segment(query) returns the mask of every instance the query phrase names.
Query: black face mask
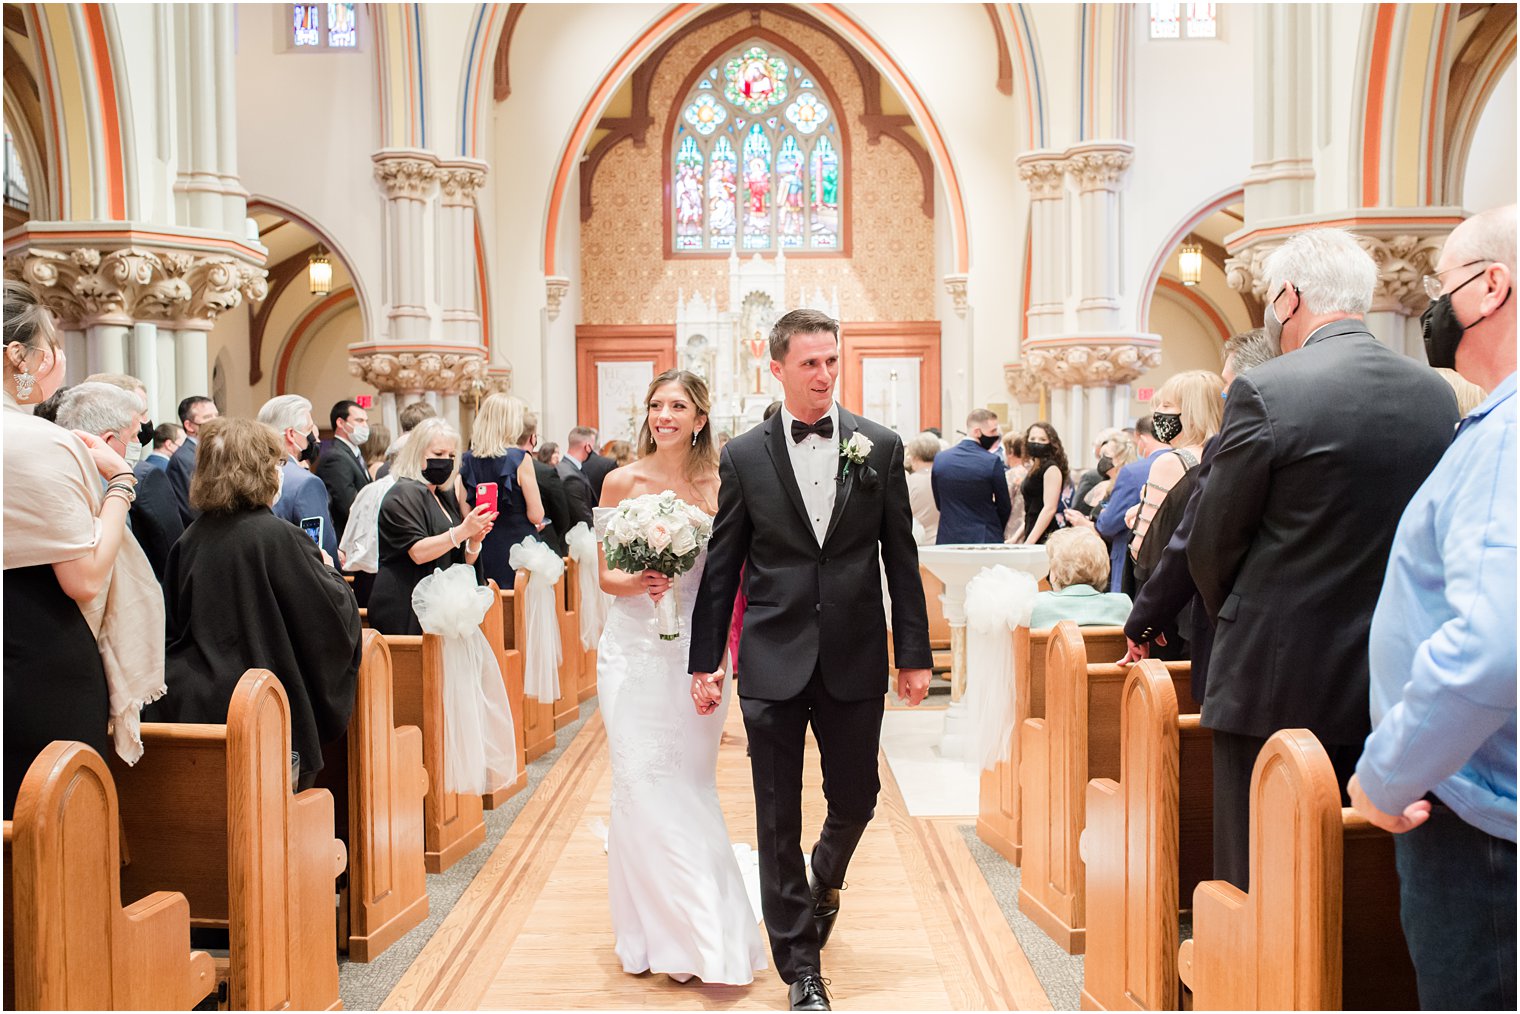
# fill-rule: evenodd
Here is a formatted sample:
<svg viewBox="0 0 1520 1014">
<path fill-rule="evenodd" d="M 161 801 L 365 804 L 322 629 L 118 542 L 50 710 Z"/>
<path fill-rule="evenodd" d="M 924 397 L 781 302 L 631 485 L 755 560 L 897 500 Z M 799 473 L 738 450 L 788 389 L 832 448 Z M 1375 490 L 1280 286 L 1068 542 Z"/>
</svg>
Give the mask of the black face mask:
<svg viewBox="0 0 1520 1014">
<path fill-rule="evenodd" d="M 990 450 L 996 446 L 1001 440 L 1001 434 L 984 434 L 976 438 L 980 446 L 985 450 Z"/>
<path fill-rule="evenodd" d="M 1171 413 L 1155 411 L 1152 416 L 1154 436 L 1158 441 L 1168 444 L 1182 432 L 1182 423 L 1180 413 Z"/>
<path fill-rule="evenodd" d="M 445 483 L 450 477 L 453 472 L 455 463 L 453 458 L 428 458 L 422 472 L 423 479 L 428 483 L 435 486 Z"/>
<path fill-rule="evenodd" d="M 1052 446 L 1048 443 L 1034 442 L 1028 442 L 1026 446 L 1028 453 L 1035 458 L 1042 458 L 1049 457 L 1053 452 Z"/>
<path fill-rule="evenodd" d="M 319 443 L 315 433 L 308 433 L 306 436 L 306 443 L 299 456 L 299 460 L 307 462 L 313 462 L 317 459 L 319 452 Z"/>
<path fill-rule="evenodd" d="M 1104 456 L 1099 458 L 1096 469 L 1101 478 L 1107 479 L 1114 468 L 1112 460 L 1109 456 Z"/>
<path fill-rule="evenodd" d="M 154 439 L 155 427 L 151 421 L 145 421 L 140 424 L 138 435 L 138 442 L 145 447 L 151 448 Z"/>
<path fill-rule="evenodd" d="M 1430 304 L 1422 316 L 1422 329 L 1429 365 L 1434 368 L 1455 369 L 1457 349 L 1467 329 L 1475 325 L 1485 318 L 1480 316 L 1468 325 L 1462 325 L 1457 317 L 1451 302 L 1452 295 L 1484 274 L 1480 272 Z M 1506 295 L 1504 302 L 1508 302 L 1512 289 Z"/>
</svg>

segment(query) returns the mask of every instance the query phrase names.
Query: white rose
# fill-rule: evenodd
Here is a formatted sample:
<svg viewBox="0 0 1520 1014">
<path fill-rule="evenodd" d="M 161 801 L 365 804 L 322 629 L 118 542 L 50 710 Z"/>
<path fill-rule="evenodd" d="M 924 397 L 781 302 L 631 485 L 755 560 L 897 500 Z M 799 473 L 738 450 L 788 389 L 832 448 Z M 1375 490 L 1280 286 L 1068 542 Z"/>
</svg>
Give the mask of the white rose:
<svg viewBox="0 0 1520 1014">
<path fill-rule="evenodd" d="M 848 445 L 855 451 L 858 458 L 863 460 L 870 452 L 873 446 L 873 442 L 867 437 L 861 433 L 857 432 L 852 437 Z"/>
<path fill-rule="evenodd" d="M 677 556 L 683 556 L 691 552 L 697 547 L 697 539 L 690 526 L 682 526 L 676 530 L 671 539 L 671 549 Z"/>
<path fill-rule="evenodd" d="M 662 552 L 671 545 L 672 535 L 669 525 L 663 521 L 655 521 L 648 528 L 646 534 L 646 541 L 655 552 Z"/>
</svg>

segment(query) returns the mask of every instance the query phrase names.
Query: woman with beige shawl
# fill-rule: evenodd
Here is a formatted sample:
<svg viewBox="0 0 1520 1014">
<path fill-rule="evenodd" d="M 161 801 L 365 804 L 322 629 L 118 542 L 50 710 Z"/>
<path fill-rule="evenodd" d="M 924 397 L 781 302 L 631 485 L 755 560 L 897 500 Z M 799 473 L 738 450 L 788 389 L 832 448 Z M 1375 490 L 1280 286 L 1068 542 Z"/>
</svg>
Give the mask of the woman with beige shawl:
<svg viewBox="0 0 1520 1014">
<path fill-rule="evenodd" d="M 10 820 L 21 781 L 37 754 L 54 739 L 78 740 L 104 754 L 111 745 L 130 764 L 141 756 L 138 715 L 142 705 L 163 693 L 164 611 L 162 596 L 148 561 L 125 526 L 136 482 L 126 461 L 99 436 L 73 433 L 31 415 L 31 407 L 56 392 L 65 377 L 65 357 L 49 314 L 24 285 L 6 281 L 4 297 L 3 421 L 4 713 L 4 818 Z"/>
</svg>

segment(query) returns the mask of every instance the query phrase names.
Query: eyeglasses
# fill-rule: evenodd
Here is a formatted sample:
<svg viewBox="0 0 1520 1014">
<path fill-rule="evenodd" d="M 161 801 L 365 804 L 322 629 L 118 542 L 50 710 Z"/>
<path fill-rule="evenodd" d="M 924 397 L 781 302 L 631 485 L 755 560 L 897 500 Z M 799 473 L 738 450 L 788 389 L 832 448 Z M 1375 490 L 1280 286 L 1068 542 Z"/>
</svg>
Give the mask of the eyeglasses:
<svg viewBox="0 0 1520 1014">
<path fill-rule="evenodd" d="M 1447 273 L 1476 265 L 1482 263 L 1487 263 L 1482 259 L 1477 259 L 1448 269 L 1424 276 L 1423 283 L 1426 294 L 1432 302 L 1439 300 L 1443 296 L 1444 286 L 1440 276 Z"/>
</svg>

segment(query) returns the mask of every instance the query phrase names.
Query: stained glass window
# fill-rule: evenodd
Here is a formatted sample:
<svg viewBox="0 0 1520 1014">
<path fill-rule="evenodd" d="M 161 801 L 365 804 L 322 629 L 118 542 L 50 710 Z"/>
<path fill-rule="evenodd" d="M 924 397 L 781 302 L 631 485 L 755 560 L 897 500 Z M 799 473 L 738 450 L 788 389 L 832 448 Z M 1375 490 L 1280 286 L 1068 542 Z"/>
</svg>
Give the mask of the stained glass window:
<svg viewBox="0 0 1520 1014">
<path fill-rule="evenodd" d="M 319 22 L 318 4 L 293 4 L 292 8 L 293 16 L 293 41 L 296 47 L 319 46 L 321 41 Z"/>
<path fill-rule="evenodd" d="M 328 42 L 330 48 L 351 48 L 356 46 L 357 37 L 355 3 L 327 3 L 328 21 Z"/>
<path fill-rule="evenodd" d="M 1217 38 L 1217 3 L 1150 3 L 1150 39 L 1206 38 Z"/>
<path fill-rule="evenodd" d="M 4 167 L 3 190 L 5 204 L 22 209 L 29 209 L 29 189 L 17 146 L 7 124 L 4 129 Z"/>
<path fill-rule="evenodd" d="M 732 49 L 700 75 L 680 110 L 672 140 L 670 204 L 672 246 L 675 252 L 802 250 L 837 250 L 841 248 L 842 163 L 840 153 L 841 131 L 815 79 L 790 57 L 758 41 Z"/>
<path fill-rule="evenodd" d="M 1214 38 L 1217 34 L 1217 5 L 1213 3 L 1186 3 L 1187 13 L 1186 33 L 1188 38 Z"/>
<path fill-rule="evenodd" d="M 703 190 L 702 170 L 703 157 L 693 136 L 687 135 L 681 143 L 677 155 L 674 187 L 676 249 L 702 249 Z"/>
</svg>

